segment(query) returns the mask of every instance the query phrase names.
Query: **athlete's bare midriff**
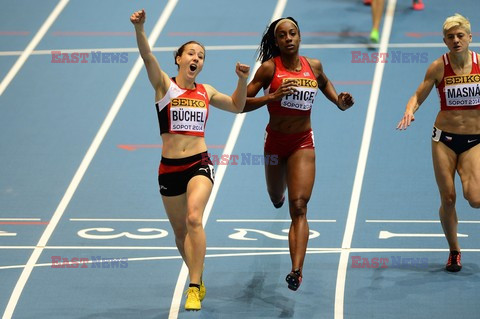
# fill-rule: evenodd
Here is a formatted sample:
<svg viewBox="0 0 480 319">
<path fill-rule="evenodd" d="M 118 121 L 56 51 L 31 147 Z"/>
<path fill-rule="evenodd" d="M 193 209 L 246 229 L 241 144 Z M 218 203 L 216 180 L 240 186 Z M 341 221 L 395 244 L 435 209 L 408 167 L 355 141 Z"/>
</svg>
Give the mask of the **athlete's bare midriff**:
<svg viewBox="0 0 480 319">
<path fill-rule="evenodd" d="M 435 123 L 436 127 L 444 131 L 456 134 L 480 134 L 480 110 L 450 110 L 448 111 L 440 111 L 437 116 Z"/>
<path fill-rule="evenodd" d="M 186 135 L 182 134 L 175 134 L 165 133 L 161 135 L 163 144 L 162 149 L 162 156 L 168 158 L 182 158 L 187 157 L 207 151 L 207 146 L 203 137 Z"/>
<path fill-rule="evenodd" d="M 293 116 L 289 115 L 285 116 L 275 115 L 270 115 L 269 125 L 272 130 L 278 131 L 286 134 L 290 134 L 304 132 L 311 128 L 311 123 L 310 116 Z"/>
</svg>

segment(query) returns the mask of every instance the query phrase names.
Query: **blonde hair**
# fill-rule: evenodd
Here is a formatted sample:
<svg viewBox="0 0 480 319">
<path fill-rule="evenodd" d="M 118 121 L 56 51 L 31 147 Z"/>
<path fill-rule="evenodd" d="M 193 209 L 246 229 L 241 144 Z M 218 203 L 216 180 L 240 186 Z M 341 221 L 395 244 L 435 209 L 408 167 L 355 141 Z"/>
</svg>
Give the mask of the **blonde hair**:
<svg viewBox="0 0 480 319">
<path fill-rule="evenodd" d="M 471 34 L 471 26 L 469 20 L 463 16 L 457 13 L 455 15 L 448 17 L 445 21 L 443 25 L 443 35 L 445 36 L 447 32 L 451 29 L 456 27 L 460 27 L 464 29 L 468 34 Z"/>
</svg>

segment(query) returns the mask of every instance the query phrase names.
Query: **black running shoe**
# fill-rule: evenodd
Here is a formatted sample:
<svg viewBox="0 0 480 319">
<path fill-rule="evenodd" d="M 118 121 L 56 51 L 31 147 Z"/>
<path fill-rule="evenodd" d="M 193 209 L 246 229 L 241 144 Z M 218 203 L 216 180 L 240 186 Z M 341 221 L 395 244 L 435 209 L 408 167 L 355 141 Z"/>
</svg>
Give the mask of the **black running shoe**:
<svg viewBox="0 0 480 319">
<path fill-rule="evenodd" d="M 286 277 L 286 281 L 288 284 L 288 288 L 294 291 L 296 291 L 300 286 L 302 282 L 302 277 L 301 273 L 299 269 L 296 269 L 288 274 Z"/>
<path fill-rule="evenodd" d="M 449 257 L 445 268 L 446 268 L 447 271 L 452 272 L 456 272 L 460 271 L 462 267 L 461 262 L 461 252 L 455 251 L 450 251 Z"/>
</svg>

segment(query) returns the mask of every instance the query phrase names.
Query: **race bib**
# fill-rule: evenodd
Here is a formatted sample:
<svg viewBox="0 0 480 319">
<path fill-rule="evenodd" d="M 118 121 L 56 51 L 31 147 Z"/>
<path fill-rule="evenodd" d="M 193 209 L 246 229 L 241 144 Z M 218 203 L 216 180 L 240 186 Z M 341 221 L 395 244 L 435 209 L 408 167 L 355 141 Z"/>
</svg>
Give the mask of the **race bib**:
<svg viewBox="0 0 480 319">
<path fill-rule="evenodd" d="M 281 106 L 286 108 L 304 111 L 307 111 L 311 109 L 313 105 L 315 97 L 317 93 L 318 85 L 316 80 L 309 79 L 303 78 L 295 78 L 297 85 L 294 92 L 283 97 L 281 101 Z M 282 81 L 288 80 L 286 78 Z M 288 79 L 289 81 L 293 79 Z"/>
<path fill-rule="evenodd" d="M 447 107 L 465 107 L 472 106 L 480 104 L 480 74 L 476 74 L 472 75 L 456 76 L 445 77 L 445 86 L 444 91 L 446 103 Z"/>
<path fill-rule="evenodd" d="M 201 100 L 186 98 L 175 98 L 171 100 L 170 107 L 170 131 L 177 131 L 204 132 L 207 114 L 207 106 L 205 101 Z"/>
</svg>

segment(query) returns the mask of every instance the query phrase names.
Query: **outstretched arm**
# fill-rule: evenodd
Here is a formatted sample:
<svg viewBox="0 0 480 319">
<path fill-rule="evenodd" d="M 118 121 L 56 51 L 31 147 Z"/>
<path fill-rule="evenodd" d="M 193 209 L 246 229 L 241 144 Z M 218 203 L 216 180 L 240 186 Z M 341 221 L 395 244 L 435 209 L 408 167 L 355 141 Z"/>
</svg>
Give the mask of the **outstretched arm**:
<svg viewBox="0 0 480 319">
<path fill-rule="evenodd" d="M 161 70 L 160 66 L 157 60 L 151 51 L 146 34 L 144 30 L 144 25 L 146 18 L 146 14 L 143 9 L 135 12 L 131 15 L 130 20 L 133 24 L 135 28 L 136 37 L 139 50 L 141 56 L 144 61 L 145 66 L 148 74 L 149 79 L 154 89 L 158 92 L 158 91 L 163 92 L 163 94 L 167 91 L 169 83 L 169 77 L 165 72 Z"/>
<path fill-rule="evenodd" d="M 418 110 L 420 106 L 425 100 L 428 96 L 432 89 L 434 85 L 440 81 L 443 75 L 443 63 L 441 59 L 433 62 L 428 68 L 424 79 L 417 89 L 415 93 L 409 100 L 406 106 L 404 114 L 402 118 L 397 125 L 397 129 L 401 130 L 405 130 L 410 126 L 411 122 L 415 120 L 414 113 Z"/>
<path fill-rule="evenodd" d="M 231 96 L 229 96 L 218 91 L 210 85 L 205 85 L 208 91 L 210 99 L 210 103 L 217 108 L 235 113 L 239 113 L 243 110 L 245 103 L 246 99 L 247 87 L 247 79 L 249 74 L 250 66 L 238 63 L 237 62 L 235 71 L 238 77 L 238 80 L 236 89 Z"/>
<path fill-rule="evenodd" d="M 325 96 L 341 110 L 344 111 L 350 108 L 354 104 L 354 100 L 351 94 L 347 92 L 342 92 L 338 95 L 333 85 L 323 71 L 323 67 L 320 61 L 316 59 L 308 59 L 309 62 L 316 75 L 319 88 Z"/>
</svg>

